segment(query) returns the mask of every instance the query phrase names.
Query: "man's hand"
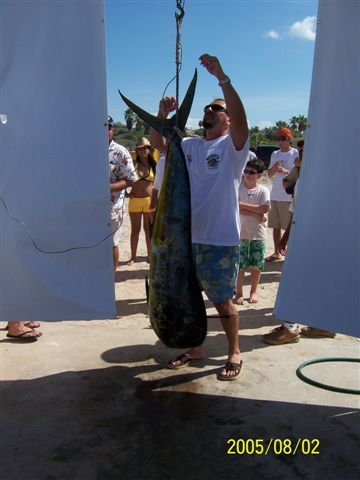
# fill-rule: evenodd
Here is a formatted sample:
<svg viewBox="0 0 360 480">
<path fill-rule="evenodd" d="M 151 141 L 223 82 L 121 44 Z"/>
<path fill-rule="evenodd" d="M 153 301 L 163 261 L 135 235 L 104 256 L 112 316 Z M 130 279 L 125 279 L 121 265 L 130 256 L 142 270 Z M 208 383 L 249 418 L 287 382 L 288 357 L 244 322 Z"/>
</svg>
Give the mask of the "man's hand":
<svg viewBox="0 0 360 480">
<path fill-rule="evenodd" d="M 215 76 L 219 81 L 223 79 L 226 75 L 223 71 L 219 61 L 216 56 L 212 56 L 208 54 L 204 54 L 199 57 L 199 58 L 201 65 L 205 67 L 209 73 Z"/>
<path fill-rule="evenodd" d="M 165 97 L 160 100 L 159 104 L 159 108 L 158 117 L 163 118 L 167 118 L 168 114 L 176 109 L 177 104 L 176 103 L 176 98 L 174 97 Z"/>
</svg>

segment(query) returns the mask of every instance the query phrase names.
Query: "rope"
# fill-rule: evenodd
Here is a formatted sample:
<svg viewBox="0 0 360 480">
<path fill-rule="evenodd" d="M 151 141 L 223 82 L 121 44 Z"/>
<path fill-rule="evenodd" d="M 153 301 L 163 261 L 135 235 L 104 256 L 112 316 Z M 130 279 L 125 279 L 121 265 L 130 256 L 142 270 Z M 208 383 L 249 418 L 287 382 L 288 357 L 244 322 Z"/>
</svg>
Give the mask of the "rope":
<svg viewBox="0 0 360 480">
<path fill-rule="evenodd" d="M 303 368 L 307 366 L 319 363 L 330 362 L 355 362 L 360 363 L 360 359 L 354 358 L 338 358 L 332 357 L 334 358 L 324 358 L 316 359 L 302 363 L 296 371 L 296 375 L 304 382 L 317 387 L 328 390 L 341 393 L 353 394 L 360 395 L 360 390 L 344 388 L 321 383 L 311 379 L 302 373 Z"/>
</svg>

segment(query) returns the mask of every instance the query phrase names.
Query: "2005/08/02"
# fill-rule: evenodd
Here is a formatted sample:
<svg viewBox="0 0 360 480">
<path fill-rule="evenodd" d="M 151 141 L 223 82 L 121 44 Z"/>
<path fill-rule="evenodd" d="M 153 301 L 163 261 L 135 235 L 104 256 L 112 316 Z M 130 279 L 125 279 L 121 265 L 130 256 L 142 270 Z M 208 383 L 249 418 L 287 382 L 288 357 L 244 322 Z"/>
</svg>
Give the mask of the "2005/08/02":
<svg viewBox="0 0 360 480">
<path fill-rule="evenodd" d="M 302 439 L 292 440 L 288 438 L 283 439 L 277 438 L 272 438 L 266 442 L 264 439 L 250 439 L 252 438 L 244 439 L 243 438 L 237 439 L 232 438 L 227 440 L 227 445 L 229 445 L 227 452 L 228 455 L 266 455 L 270 453 L 277 455 L 281 454 L 290 455 L 295 455 L 298 453 L 305 455 L 319 455 L 320 440 L 315 438 L 313 439 Z"/>
</svg>

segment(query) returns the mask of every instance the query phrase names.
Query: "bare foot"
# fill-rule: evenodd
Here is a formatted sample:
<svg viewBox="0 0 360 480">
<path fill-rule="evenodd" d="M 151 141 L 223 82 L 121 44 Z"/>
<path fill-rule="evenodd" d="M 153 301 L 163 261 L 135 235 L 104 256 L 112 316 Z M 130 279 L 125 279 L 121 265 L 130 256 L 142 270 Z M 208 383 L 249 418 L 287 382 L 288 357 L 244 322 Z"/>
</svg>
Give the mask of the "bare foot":
<svg viewBox="0 0 360 480">
<path fill-rule="evenodd" d="M 11 338 L 12 338 L 27 339 L 25 338 L 35 339 L 41 336 L 43 332 L 40 332 L 31 328 L 27 327 L 23 322 L 9 322 L 8 327 L 8 332 L 7 336 Z"/>
<path fill-rule="evenodd" d="M 259 302 L 258 298 L 255 293 L 254 293 L 250 295 L 249 302 L 251 304 L 257 303 Z"/>
<path fill-rule="evenodd" d="M 135 263 L 135 259 L 131 258 L 127 263 L 127 266 L 130 266 L 134 264 Z"/>
<path fill-rule="evenodd" d="M 238 294 L 236 294 L 234 298 L 232 300 L 233 303 L 237 305 L 244 305 L 244 299 L 242 295 Z"/>
<path fill-rule="evenodd" d="M 24 324 L 25 326 L 30 328 L 33 329 L 38 328 L 40 327 L 40 323 L 38 322 L 33 321 L 29 321 Z"/>
</svg>

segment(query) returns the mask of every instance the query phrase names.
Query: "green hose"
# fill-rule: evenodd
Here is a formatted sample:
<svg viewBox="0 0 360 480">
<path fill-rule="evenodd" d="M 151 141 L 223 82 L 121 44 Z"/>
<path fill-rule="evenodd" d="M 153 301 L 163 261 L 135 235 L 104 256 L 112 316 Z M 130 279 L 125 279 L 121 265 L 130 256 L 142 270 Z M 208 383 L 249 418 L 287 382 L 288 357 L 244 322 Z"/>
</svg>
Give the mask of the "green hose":
<svg viewBox="0 0 360 480">
<path fill-rule="evenodd" d="M 303 381 L 314 386 L 328 390 L 336 392 L 360 395 L 360 390 L 343 388 L 321 383 L 311 379 L 307 377 L 302 373 L 302 369 L 307 366 L 319 363 L 330 362 L 353 362 L 360 363 L 360 359 L 354 358 L 321 358 L 302 363 L 296 370 L 296 375 Z"/>
</svg>

